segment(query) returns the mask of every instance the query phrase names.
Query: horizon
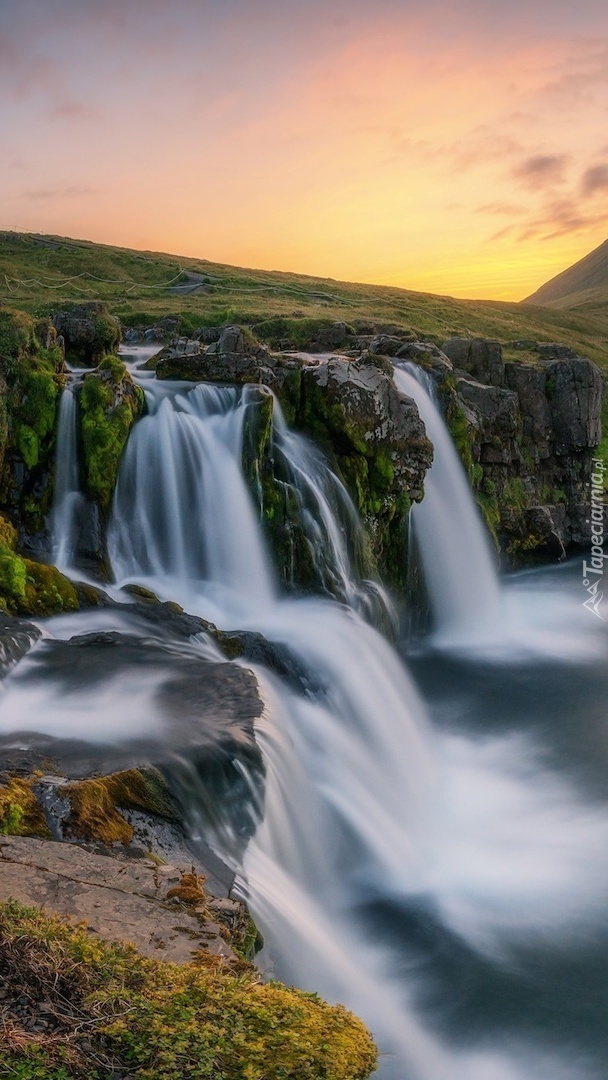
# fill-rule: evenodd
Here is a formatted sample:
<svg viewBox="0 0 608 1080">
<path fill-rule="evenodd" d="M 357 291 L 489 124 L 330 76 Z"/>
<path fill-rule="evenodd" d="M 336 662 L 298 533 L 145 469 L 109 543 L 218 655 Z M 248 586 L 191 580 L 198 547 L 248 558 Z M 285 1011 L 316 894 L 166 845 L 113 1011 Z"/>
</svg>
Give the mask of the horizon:
<svg viewBox="0 0 608 1080">
<path fill-rule="evenodd" d="M 517 0 L 505 10 L 498 1 L 468 0 L 455 12 L 442 0 L 421 7 L 410 0 L 380 0 L 371 14 L 361 0 L 279 1 L 211 0 L 134 0 L 126 11 L 116 2 L 57 0 L 52 11 L 39 0 L 0 6 L 0 79 L 4 83 L 0 127 L 7 150 L 0 172 L 3 230 L 46 234 L 233 265 L 470 299 L 521 300 L 601 244 L 608 234 L 608 143 L 604 131 L 608 99 L 608 19 L 603 0 L 582 0 L 575 11 L 563 0 Z"/>
</svg>

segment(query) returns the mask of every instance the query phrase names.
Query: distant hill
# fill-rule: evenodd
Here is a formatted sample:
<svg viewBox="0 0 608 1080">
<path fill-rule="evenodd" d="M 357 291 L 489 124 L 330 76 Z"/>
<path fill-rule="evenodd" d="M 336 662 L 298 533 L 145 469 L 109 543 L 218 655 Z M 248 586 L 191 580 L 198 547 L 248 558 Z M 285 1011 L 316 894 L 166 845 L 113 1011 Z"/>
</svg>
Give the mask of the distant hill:
<svg viewBox="0 0 608 1080">
<path fill-rule="evenodd" d="M 542 286 L 533 294 L 525 299 L 522 303 L 572 309 L 581 307 L 594 308 L 599 305 L 608 305 L 608 239 L 572 266 L 559 274 Z"/>
<path fill-rule="evenodd" d="M 273 345 L 284 336 L 304 345 L 316 328 L 344 321 L 362 333 L 391 332 L 392 327 L 441 343 L 450 336 L 494 338 L 507 346 L 506 355 L 523 359 L 521 347 L 511 352 L 508 344 L 521 341 L 561 342 L 607 367 L 608 304 L 581 311 L 484 300 L 465 300 L 385 286 L 338 281 L 291 273 L 239 268 L 179 255 L 127 249 L 56 236 L 0 231 L 0 304 L 40 314 L 59 310 L 84 299 L 104 300 L 125 326 L 149 327 L 165 316 L 177 317 L 180 332 L 186 334 L 203 325 L 223 325 L 232 322 L 250 326 L 257 337 Z M 603 246 L 608 261 L 608 246 Z"/>
</svg>

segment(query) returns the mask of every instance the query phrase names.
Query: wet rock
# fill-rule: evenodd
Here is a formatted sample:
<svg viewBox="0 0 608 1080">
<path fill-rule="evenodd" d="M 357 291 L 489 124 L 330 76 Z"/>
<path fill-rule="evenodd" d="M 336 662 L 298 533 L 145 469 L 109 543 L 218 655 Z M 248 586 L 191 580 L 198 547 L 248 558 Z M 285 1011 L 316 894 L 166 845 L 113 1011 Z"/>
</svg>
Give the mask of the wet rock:
<svg viewBox="0 0 608 1080">
<path fill-rule="evenodd" d="M 0 613 L 0 679 L 4 677 L 22 658 L 28 652 L 32 646 L 41 636 L 41 630 L 36 626 L 23 620 Z"/>
<path fill-rule="evenodd" d="M 330 448 L 370 534 L 373 550 L 384 575 L 399 585 L 402 563 L 402 532 L 403 518 L 412 502 L 422 496 L 424 474 L 432 459 L 432 450 L 415 403 L 398 392 L 393 380 L 390 362 L 383 364 L 365 358 L 355 361 L 333 357 L 327 363 L 302 371 L 302 407 L 298 417 L 299 426 Z"/>
</svg>

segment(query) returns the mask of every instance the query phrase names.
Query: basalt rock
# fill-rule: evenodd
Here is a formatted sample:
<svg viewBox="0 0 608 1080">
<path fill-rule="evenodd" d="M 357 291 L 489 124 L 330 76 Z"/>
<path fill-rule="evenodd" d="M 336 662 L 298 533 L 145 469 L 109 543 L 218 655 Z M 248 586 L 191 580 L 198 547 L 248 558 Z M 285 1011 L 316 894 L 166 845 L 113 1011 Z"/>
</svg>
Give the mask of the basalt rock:
<svg viewBox="0 0 608 1080">
<path fill-rule="evenodd" d="M 443 351 L 457 369 L 461 369 L 470 374 L 479 382 L 498 387 L 504 386 L 504 365 L 501 345 L 498 341 L 481 339 L 452 338 L 443 343 Z"/>
<path fill-rule="evenodd" d="M 414 402 L 396 391 L 390 364 L 381 364 L 365 357 L 355 361 L 339 358 L 304 370 L 302 376 L 302 400 L 297 419 L 299 426 L 322 442 L 334 458 L 369 532 L 374 553 L 383 574 L 397 584 L 402 583 L 403 565 L 403 520 L 412 502 L 422 497 L 424 475 L 432 461 L 432 449 Z"/>
<path fill-rule="evenodd" d="M 443 347 L 457 370 L 451 375 L 438 373 L 451 429 L 489 525 L 508 560 L 517 564 L 535 557 L 560 557 L 574 547 L 590 543 L 589 509 L 590 486 L 594 455 L 601 440 L 601 415 L 604 379 L 599 368 L 567 347 L 554 344 L 517 343 L 533 358 L 504 361 L 501 347 L 494 341 L 451 339 Z"/>
<path fill-rule="evenodd" d="M 63 339 L 66 358 L 79 366 L 96 367 L 105 356 L 115 351 L 120 343 L 121 333 L 119 320 L 110 314 L 105 304 L 98 302 L 88 302 L 76 306 L 67 311 L 59 312 L 52 317 L 56 331 Z"/>
</svg>

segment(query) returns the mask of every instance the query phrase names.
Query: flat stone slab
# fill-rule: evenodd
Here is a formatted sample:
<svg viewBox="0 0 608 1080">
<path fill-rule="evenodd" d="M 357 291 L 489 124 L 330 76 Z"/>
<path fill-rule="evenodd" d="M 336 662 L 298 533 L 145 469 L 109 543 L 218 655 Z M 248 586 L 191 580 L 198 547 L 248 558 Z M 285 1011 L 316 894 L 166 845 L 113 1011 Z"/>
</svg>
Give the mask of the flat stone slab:
<svg viewBox="0 0 608 1080">
<path fill-rule="evenodd" d="M 210 919 L 192 914 L 175 901 L 167 900 L 168 890 L 179 885 L 182 871 L 176 867 L 155 864 L 152 860 L 127 860 L 91 853 L 75 845 L 23 837 L 2 836 L 0 840 L 0 902 L 13 898 L 22 904 L 40 906 L 48 912 L 87 922 L 89 932 L 106 940 L 132 942 L 144 956 L 182 963 L 190 962 L 196 950 L 201 950 L 233 960 L 236 956 L 221 935 L 221 926 Z"/>
</svg>

